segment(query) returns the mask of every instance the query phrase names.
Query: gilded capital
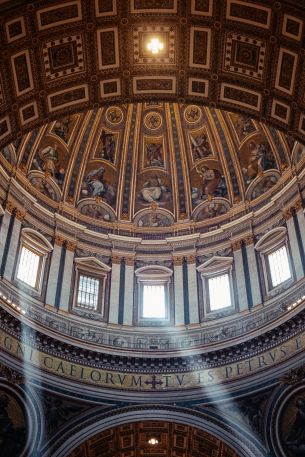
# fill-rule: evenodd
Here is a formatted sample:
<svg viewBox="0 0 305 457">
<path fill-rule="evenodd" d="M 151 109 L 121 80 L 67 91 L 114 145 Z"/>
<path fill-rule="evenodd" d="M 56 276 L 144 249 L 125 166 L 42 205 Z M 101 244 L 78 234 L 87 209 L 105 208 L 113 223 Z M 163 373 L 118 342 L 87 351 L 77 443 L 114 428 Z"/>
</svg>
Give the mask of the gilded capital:
<svg viewBox="0 0 305 457">
<path fill-rule="evenodd" d="M 25 212 L 18 209 L 16 211 L 16 219 L 19 219 L 17 220 L 22 221 L 25 217 L 26 212 L 25 214 Z"/>
<path fill-rule="evenodd" d="M 173 262 L 174 266 L 181 266 L 183 263 L 183 256 L 174 256 L 173 258 Z"/>
<path fill-rule="evenodd" d="M 134 257 L 125 257 L 125 264 L 128 266 L 134 266 Z"/>
<path fill-rule="evenodd" d="M 56 235 L 54 239 L 54 245 L 56 245 L 62 247 L 65 241 L 64 238 L 60 237 L 61 236 Z"/>
<path fill-rule="evenodd" d="M 252 245 L 254 242 L 253 235 L 249 235 L 243 239 L 244 244 L 247 246 Z"/>
<path fill-rule="evenodd" d="M 282 212 L 283 216 L 283 217 L 286 221 L 292 218 L 293 216 L 292 208 L 289 208 Z"/>
<path fill-rule="evenodd" d="M 234 251 L 236 251 L 241 249 L 241 241 L 243 240 L 235 240 L 231 242 L 233 252 Z"/>
<path fill-rule="evenodd" d="M 112 264 L 120 264 L 121 262 L 121 257 L 118 255 L 114 255 L 116 254 L 112 255 Z"/>
<path fill-rule="evenodd" d="M 196 263 L 196 256 L 195 254 L 191 254 L 192 255 L 188 255 L 186 258 L 186 260 L 188 264 L 192 264 Z"/>
<path fill-rule="evenodd" d="M 7 201 L 5 205 L 5 209 L 10 213 L 12 214 L 15 208 L 15 206 L 11 201 Z"/>
<path fill-rule="evenodd" d="M 71 241 L 67 240 L 66 245 L 67 250 L 72 251 L 70 252 L 75 252 L 77 244 L 76 246 L 76 243 Z"/>
<path fill-rule="evenodd" d="M 301 199 L 299 200 L 294 204 L 294 208 L 296 212 L 297 212 L 302 209 L 303 209 L 303 205 Z"/>
</svg>

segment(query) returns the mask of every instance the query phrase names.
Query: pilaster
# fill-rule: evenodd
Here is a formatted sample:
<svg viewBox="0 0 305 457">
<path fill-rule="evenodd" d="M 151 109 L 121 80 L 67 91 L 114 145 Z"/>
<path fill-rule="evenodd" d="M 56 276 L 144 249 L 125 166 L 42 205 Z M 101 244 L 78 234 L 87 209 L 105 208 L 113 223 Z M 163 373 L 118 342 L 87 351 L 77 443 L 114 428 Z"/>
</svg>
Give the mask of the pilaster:
<svg viewBox="0 0 305 457">
<path fill-rule="evenodd" d="M 174 287 L 175 309 L 175 325 L 184 325 L 184 304 L 183 281 L 183 257 L 179 256 L 173 256 L 174 272 Z"/>
<path fill-rule="evenodd" d="M 74 257 L 76 246 L 75 242 L 67 241 L 66 244 L 66 251 L 64 268 L 63 279 L 63 285 L 60 298 L 60 311 L 68 311 L 69 307 L 71 288 L 74 264 Z"/>
<path fill-rule="evenodd" d="M 296 231 L 293 216 L 293 212 L 292 208 L 285 211 L 283 215 L 286 221 L 286 223 L 291 252 L 292 257 L 295 269 L 296 279 L 299 280 L 304 277 L 303 265 L 302 264 L 301 254 L 299 249 Z"/>
<path fill-rule="evenodd" d="M 118 324 L 119 299 L 120 274 L 120 269 L 121 259 L 119 255 L 113 253 L 112 256 L 111 284 L 110 293 L 109 316 L 109 323 Z"/>
<path fill-rule="evenodd" d="M 234 261 L 236 277 L 237 293 L 239 303 L 239 307 L 240 311 L 246 310 L 248 309 L 248 305 L 246 285 L 246 281 L 243 263 L 241 247 L 241 240 L 237 240 L 232 243 Z"/>
<path fill-rule="evenodd" d="M 49 275 L 47 283 L 46 304 L 53 306 L 55 306 L 55 300 L 58 277 L 58 274 L 61 256 L 62 247 L 65 240 L 57 235 L 54 240 L 54 247 L 52 253 Z"/>
<path fill-rule="evenodd" d="M 22 226 L 22 222 L 26 213 L 17 209 L 15 211 L 15 220 L 13 226 L 10 243 L 8 253 L 4 274 L 4 277 L 9 280 L 12 280 L 14 267 L 16 261 L 18 249 L 20 248 L 19 244 L 20 234 Z"/>
<path fill-rule="evenodd" d="M 189 314 L 190 324 L 199 323 L 199 318 L 198 295 L 197 272 L 196 267 L 196 254 L 190 255 L 186 257 L 187 263 L 188 284 L 189 300 Z"/>
<path fill-rule="evenodd" d="M 125 257 L 125 285 L 124 300 L 124 304 L 123 325 L 133 325 L 133 311 L 134 289 L 134 257 Z"/>
</svg>

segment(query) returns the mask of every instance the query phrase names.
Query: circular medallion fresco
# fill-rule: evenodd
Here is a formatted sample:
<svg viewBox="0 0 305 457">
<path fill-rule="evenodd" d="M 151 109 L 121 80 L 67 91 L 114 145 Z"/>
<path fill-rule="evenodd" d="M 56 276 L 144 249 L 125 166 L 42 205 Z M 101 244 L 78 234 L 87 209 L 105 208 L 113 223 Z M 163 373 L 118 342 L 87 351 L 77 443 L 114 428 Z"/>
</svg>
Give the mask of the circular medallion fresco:
<svg viewBox="0 0 305 457">
<path fill-rule="evenodd" d="M 109 107 L 106 112 L 106 117 L 107 121 L 111 124 L 120 124 L 123 118 L 123 114 L 122 110 L 118 107 L 116 106 L 112 106 L 114 107 Z"/>
<path fill-rule="evenodd" d="M 144 118 L 144 123 L 147 129 L 152 130 L 156 130 L 160 128 L 162 124 L 162 119 L 161 115 L 155 112 L 149 112 Z"/>
<path fill-rule="evenodd" d="M 199 107 L 195 105 L 191 105 L 187 107 L 184 112 L 184 117 L 186 121 L 187 122 L 191 124 L 196 123 L 201 120 L 202 114 L 202 113 Z"/>
</svg>

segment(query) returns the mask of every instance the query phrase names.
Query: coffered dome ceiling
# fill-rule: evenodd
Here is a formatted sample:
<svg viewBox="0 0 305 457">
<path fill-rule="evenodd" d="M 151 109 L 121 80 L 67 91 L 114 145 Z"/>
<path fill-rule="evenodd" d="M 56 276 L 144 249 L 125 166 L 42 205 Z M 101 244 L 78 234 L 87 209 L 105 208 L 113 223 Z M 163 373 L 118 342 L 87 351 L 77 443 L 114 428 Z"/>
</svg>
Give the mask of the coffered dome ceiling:
<svg viewBox="0 0 305 457">
<path fill-rule="evenodd" d="M 0 6 L 2 30 L 1 39 L 0 100 L 0 145 L 4 145 L 37 126 L 67 114 L 75 113 L 105 105 L 128 103 L 138 101 L 179 101 L 183 103 L 201 103 L 210 107 L 245 113 L 249 116 L 262 120 L 288 132 L 301 141 L 305 141 L 305 121 L 303 21 L 305 7 L 303 2 L 292 0 L 275 1 L 231 0 L 222 1 L 204 0 L 96 0 L 63 2 L 50 0 L 42 0 L 31 3 L 25 0 L 6 2 Z M 157 37 L 164 45 L 157 55 L 148 51 L 147 42 Z"/>
<path fill-rule="evenodd" d="M 67 116 L 33 131 L 3 149 L 1 160 L 8 171 L 14 171 L 17 181 L 50 211 L 58 211 L 93 228 L 111 230 L 117 228 L 141 232 L 154 230 L 164 232 L 189 228 L 201 230 L 242 216 L 265 203 L 285 185 L 295 172 L 295 165 L 302 161 L 304 149 L 301 144 L 292 142 L 280 131 L 242 115 L 192 105 L 153 102 L 107 107 Z"/>
<path fill-rule="evenodd" d="M 161 456 L 165 457 L 238 457 L 237 453 L 228 446 L 215 437 L 204 431 L 188 426 L 180 424 L 158 421 L 141 422 L 128 424 L 106 430 L 92 437 L 73 451 L 69 457 L 89 457 L 93 456 L 114 457 L 112 456 L 123 457 L 127 456 L 134 457 L 149 457 L 153 455 L 157 457 Z M 158 441 L 155 445 L 148 443 L 151 437 Z"/>
</svg>

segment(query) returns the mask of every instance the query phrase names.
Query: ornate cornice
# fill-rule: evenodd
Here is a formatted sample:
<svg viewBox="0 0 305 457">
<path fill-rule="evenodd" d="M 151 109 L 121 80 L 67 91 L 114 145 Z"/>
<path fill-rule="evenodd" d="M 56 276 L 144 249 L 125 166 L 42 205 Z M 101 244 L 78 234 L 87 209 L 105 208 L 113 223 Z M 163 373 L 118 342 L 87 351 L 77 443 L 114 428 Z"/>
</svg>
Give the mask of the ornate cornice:
<svg viewBox="0 0 305 457">
<path fill-rule="evenodd" d="M 215 351 L 197 353 L 190 355 L 182 355 L 165 357 L 158 357 L 156 352 L 153 359 L 144 355 L 136 358 L 132 356 L 113 354 L 92 350 L 84 349 L 73 344 L 69 344 L 47 335 L 23 323 L 23 328 L 21 332 L 20 321 L 3 308 L 0 308 L 0 327 L 18 339 L 22 339 L 22 335 L 27 334 L 27 342 L 39 349 L 60 358 L 63 356 L 72 363 L 82 363 L 85 359 L 87 365 L 97 367 L 101 363 L 104 369 L 110 370 L 119 370 L 129 372 L 139 372 L 164 373 L 170 371 L 177 372 L 188 372 L 194 370 L 201 370 L 239 362 L 254 357 L 277 346 L 284 345 L 289 338 L 297 338 L 297 334 L 305 331 L 305 310 L 301 311 L 286 322 L 273 329 L 241 343 L 228 345 L 223 349 Z M 296 345 L 303 344 L 297 341 Z"/>
</svg>

